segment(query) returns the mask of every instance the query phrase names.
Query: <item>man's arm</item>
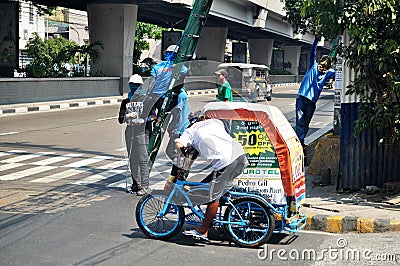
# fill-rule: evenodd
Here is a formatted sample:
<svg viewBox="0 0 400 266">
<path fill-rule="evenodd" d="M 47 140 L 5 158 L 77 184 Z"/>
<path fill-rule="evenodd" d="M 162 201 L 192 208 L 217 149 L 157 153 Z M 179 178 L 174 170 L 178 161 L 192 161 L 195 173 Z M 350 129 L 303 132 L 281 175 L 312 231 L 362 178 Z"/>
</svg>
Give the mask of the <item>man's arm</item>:
<svg viewBox="0 0 400 266">
<path fill-rule="evenodd" d="M 321 38 L 320 36 L 315 36 L 315 39 L 312 46 L 310 53 L 310 63 L 313 63 L 316 58 L 317 45 Z"/>
</svg>

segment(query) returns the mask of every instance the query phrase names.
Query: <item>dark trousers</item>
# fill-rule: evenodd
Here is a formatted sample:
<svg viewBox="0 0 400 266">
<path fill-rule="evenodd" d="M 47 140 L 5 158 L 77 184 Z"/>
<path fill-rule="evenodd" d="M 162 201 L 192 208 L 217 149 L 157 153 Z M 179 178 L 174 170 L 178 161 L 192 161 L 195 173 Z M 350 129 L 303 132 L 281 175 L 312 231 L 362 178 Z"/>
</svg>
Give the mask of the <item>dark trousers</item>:
<svg viewBox="0 0 400 266">
<path fill-rule="evenodd" d="M 304 140 L 307 133 L 309 129 L 309 125 L 315 111 L 316 105 L 310 100 L 300 95 L 297 95 L 296 102 L 296 122 L 295 131 L 302 145 L 304 145 Z"/>
</svg>

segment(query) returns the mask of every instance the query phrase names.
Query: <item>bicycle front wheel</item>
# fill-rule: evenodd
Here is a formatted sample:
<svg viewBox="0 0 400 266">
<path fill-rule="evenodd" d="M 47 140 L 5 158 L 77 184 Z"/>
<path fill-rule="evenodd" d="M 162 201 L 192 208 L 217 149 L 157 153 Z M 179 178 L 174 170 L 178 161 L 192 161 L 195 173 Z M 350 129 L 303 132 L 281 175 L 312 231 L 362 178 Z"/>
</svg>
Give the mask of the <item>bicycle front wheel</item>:
<svg viewBox="0 0 400 266">
<path fill-rule="evenodd" d="M 146 235 L 152 238 L 165 240 L 173 237 L 181 231 L 185 220 L 183 207 L 178 205 L 172 201 L 167 203 L 168 193 L 161 191 L 153 191 L 152 193 L 141 198 L 136 207 L 136 220 L 139 227 Z M 168 204 L 166 213 L 162 216 L 159 215 L 165 204 Z"/>
<path fill-rule="evenodd" d="M 259 246 L 267 242 L 272 235 L 275 225 L 275 221 L 269 208 L 262 202 L 260 200 L 248 197 L 249 198 L 240 198 L 234 201 L 233 205 L 229 205 L 224 214 L 224 220 L 230 222 L 225 225 L 225 229 L 233 242 L 239 246 L 244 247 L 254 247 Z"/>
</svg>

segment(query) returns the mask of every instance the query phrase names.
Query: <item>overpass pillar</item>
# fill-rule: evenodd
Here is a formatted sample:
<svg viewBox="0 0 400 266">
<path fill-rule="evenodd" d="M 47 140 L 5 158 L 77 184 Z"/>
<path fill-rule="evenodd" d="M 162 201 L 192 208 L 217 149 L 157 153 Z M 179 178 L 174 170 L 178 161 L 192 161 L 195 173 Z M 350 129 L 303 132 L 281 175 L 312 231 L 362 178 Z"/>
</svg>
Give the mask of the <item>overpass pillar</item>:
<svg viewBox="0 0 400 266">
<path fill-rule="evenodd" d="M 203 30 L 198 43 L 196 53 L 196 57 L 199 59 L 214 60 L 212 61 L 224 62 L 224 57 L 225 53 L 226 43 L 228 28 L 224 27 L 205 27 Z"/>
<path fill-rule="evenodd" d="M 88 4 L 87 6 L 90 37 L 90 42 L 101 41 L 104 45 L 104 50 L 100 48 L 95 49 L 101 54 L 94 65 L 93 62 L 91 68 L 93 74 L 97 71 L 107 76 L 116 76 L 120 77 L 120 84 L 119 88 L 121 95 L 128 90 L 128 78 L 132 75 L 133 63 L 133 57 L 134 41 L 136 26 L 138 6 L 130 4 Z"/>
<path fill-rule="evenodd" d="M 285 63 L 290 62 L 290 68 L 288 68 L 286 69 L 296 76 L 296 80 L 298 75 L 299 62 L 300 60 L 301 46 L 283 46 L 284 53 L 284 57 Z"/>
<path fill-rule="evenodd" d="M 270 66 L 272 58 L 272 53 L 274 40 L 272 39 L 249 39 L 248 42 L 249 45 L 250 63 L 255 64 L 261 64 L 265 65 Z"/>
</svg>

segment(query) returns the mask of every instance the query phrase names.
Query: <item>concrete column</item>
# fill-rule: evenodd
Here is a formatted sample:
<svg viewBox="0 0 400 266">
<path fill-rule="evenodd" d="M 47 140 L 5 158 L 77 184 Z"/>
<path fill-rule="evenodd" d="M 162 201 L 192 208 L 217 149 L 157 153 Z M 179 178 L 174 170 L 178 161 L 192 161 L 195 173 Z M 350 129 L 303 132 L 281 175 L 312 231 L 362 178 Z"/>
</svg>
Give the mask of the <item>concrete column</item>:
<svg viewBox="0 0 400 266">
<path fill-rule="evenodd" d="M 90 4 L 87 6 L 88 14 L 88 19 L 90 35 L 90 42 L 101 41 L 104 45 L 104 50 L 99 47 L 100 56 L 96 63 L 91 65 L 92 73 L 98 71 L 107 76 L 117 76 L 121 77 L 120 90 L 121 95 L 128 90 L 128 80 L 132 73 L 132 66 L 134 41 L 137 17 L 138 6 L 129 4 Z"/>
<path fill-rule="evenodd" d="M 289 71 L 293 74 L 297 76 L 298 74 L 299 61 L 300 61 L 301 46 L 283 46 L 284 54 L 284 59 L 285 63 L 290 61 L 291 65 L 290 69 L 286 69 Z"/>
<path fill-rule="evenodd" d="M 265 65 L 270 66 L 272 58 L 272 53 L 274 41 L 273 39 L 248 39 L 250 58 L 250 63 L 257 64 L 261 64 Z"/>
<path fill-rule="evenodd" d="M 197 46 L 196 55 L 197 58 L 201 59 L 205 58 L 206 59 L 220 62 L 224 62 L 224 57 L 226 45 L 226 41 L 228 30 L 228 28 L 210 27 L 205 27 L 202 31 L 202 33 Z"/>
</svg>

